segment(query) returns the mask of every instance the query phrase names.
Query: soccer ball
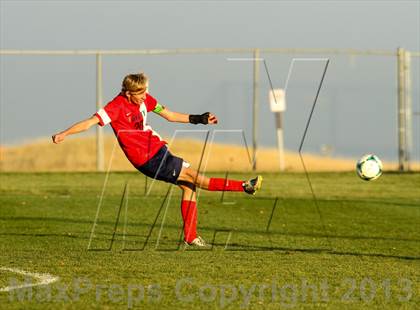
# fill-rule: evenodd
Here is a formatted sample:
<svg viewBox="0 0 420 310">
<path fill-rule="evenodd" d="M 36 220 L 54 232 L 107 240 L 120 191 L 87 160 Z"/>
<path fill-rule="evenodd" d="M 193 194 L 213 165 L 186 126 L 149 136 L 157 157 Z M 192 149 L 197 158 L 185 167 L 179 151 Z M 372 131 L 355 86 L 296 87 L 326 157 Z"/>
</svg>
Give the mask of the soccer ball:
<svg viewBox="0 0 420 310">
<path fill-rule="evenodd" d="M 367 154 L 360 158 L 357 163 L 356 168 L 357 173 L 360 178 L 366 181 L 371 181 L 377 179 L 382 174 L 382 170 L 383 166 L 381 160 L 375 155 L 371 154 Z"/>
</svg>

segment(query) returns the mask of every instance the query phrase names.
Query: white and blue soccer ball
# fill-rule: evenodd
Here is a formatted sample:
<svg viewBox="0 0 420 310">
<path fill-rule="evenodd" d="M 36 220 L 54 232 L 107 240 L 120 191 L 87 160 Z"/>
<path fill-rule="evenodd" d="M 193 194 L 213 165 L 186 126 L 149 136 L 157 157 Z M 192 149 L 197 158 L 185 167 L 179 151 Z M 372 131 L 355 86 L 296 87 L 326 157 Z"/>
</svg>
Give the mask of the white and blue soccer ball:
<svg viewBox="0 0 420 310">
<path fill-rule="evenodd" d="M 356 167 L 356 169 L 358 176 L 362 179 L 366 181 L 371 181 L 376 179 L 380 177 L 382 173 L 383 166 L 381 161 L 376 155 L 372 154 L 366 154 L 358 160 Z"/>
</svg>

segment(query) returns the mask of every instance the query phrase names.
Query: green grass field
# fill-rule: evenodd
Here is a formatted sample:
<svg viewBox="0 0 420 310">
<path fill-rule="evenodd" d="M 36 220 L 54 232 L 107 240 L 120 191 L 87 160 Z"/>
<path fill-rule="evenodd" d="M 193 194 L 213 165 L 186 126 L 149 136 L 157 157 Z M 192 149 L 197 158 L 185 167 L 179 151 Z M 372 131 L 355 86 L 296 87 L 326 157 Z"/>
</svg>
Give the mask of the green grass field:
<svg viewBox="0 0 420 310">
<path fill-rule="evenodd" d="M 420 303 L 420 174 L 385 173 L 378 181 L 363 182 L 352 173 L 310 173 L 316 198 L 314 202 L 305 174 L 264 174 L 263 190 L 254 197 L 236 193 L 218 193 L 200 192 L 199 197 L 199 233 L 214 246 L 209 250 L 186 250 L 178 246 L 182 228 L 179 206 L 180 191 L 163 183 L 146 184 L 151 187 L 149 195 L 145 195 L 145 178 L 137 173 L 111 173 L 105 183 L 106 173 L 1 173 L 0 240 L 0 288 L 26 284 L 33 285 L 25 289 L 0 292 L 0 308 L 14 309 L 97 308 L 155 308 L 196 309 L 203 308 L 248 309 L 309 308 L 416 308 Z M 37 287 L 38 279 L 4 268 L 15 268 L 26 272 L 47 274 L 60 278 L 56 283 Z M 250 175 L 231 174 L 231 178 L 244 179 Z M 95 217 L 97 225 L 93 228 Z"/>
</svg>

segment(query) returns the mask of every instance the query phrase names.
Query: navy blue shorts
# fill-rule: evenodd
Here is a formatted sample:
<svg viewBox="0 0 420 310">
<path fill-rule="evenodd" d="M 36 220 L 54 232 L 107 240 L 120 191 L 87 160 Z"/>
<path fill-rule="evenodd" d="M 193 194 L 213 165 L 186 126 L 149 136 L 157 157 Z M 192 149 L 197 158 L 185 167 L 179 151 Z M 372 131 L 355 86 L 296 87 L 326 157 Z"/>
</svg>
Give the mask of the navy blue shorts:
<svg viewBox="0 0 420 310">
<path fill-rule="evenodd" d="M 170 153 L 166 146 L 163 146 L 151 159 L 141 166 L 136 168 L 141 172 L 147 176 L 152 178 L 174 184 L 175 185 L 180 173 L 183 166 L 187 167 L 190 165 L 182 160 L 184 159 L 175 156 Z"/>
</svg>

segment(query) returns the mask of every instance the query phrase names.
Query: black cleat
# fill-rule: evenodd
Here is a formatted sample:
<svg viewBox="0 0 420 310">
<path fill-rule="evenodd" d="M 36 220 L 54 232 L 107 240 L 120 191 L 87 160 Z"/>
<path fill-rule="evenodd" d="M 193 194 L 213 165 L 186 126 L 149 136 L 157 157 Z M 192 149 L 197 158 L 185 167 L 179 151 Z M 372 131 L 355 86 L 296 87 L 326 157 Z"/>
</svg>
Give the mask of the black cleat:
<svg viewBox="0 0 420 310">
<path fill-rule="evenodd" d="M 244 182 L 242 186 L 244 190 L 247 194 L 255 195 L 256 192 L 260 189 L 262 184 L 263 178 L 262 176 L 258 175 L 256 178 L 248 180 L 249 181 Z"/>
</svg>

